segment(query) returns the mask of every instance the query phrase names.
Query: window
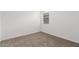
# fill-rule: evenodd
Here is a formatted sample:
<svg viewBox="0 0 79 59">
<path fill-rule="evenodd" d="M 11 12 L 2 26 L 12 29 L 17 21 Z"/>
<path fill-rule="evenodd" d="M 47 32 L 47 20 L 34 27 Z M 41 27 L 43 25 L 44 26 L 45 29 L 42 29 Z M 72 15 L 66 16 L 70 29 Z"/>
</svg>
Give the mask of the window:
<svg viewBox="0 0 79 59">
<path fill-rule="evenodd" d="M 43 16 L 43 23 L 45 24 L 49 24 L 49 13 L 47 12 L 48 13 L 44 13 Z"/>
</svg>

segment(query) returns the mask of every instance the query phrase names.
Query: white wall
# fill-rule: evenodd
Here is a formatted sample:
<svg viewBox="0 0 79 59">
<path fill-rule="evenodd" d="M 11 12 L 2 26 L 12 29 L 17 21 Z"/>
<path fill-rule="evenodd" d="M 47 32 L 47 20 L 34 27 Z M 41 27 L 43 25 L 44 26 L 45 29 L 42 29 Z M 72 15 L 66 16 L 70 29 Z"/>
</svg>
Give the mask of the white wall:
<svg viewBox="0 0 79 59">
<path fill-rule="evenodd" d="M 40 15 L 41 17 L 40 12 L 28 11 L 29 12 L 22 11 L 24 12 L 18 11 L 19 12 L 13 11 L 9 11 L 7 12 L 6 10 L 5 12 L 2 12 L 2 15 L 0 11 L 0 21 L 1 22 L 0 25 L 0 36 L 2 35 L 2 40 L 12 38 L 18 36 L 26 35 L 29 34 L 37 32 L 39 32 L 41 28 L 41 32 L 42 30 L 43 32 L 51 34 L 57 36 L 70 40 L 75 42 L 79 43 L 79 12 L 75 11 L 77 12 L 68 12 L 64 11 L 66 12 L 62 11 L 55 11 L 49 12 L 50 16 L 50 23 L 48 24 L 44 24 L 42 23 L 40 27 Z M 2 26 L 2 30 L 1 32 L 1 28 Z M 2 31 L 2 34 L 1 33 Z"/>
<path fill-rule="evenodd" d="M 77 11 L 73 11 L 75 12 L 71 11 L 70 12 L 68 11 L 51 11 L 53 12 L 49 12 L 50 16 L 50 23 L 48 24 L 42 24 L 42 28 L 41 31 L 48 33 L 53 35 L 58 36 L 62 38 L 64 38 L 75 42 L 79 43 L 79 12 Z"/>
<path fill-rule="evenodd" d="M 29 34 L 34 33 L 39 31 L 40 21 L 40 12 L 36 11 L 17 11 L 19 12 L 15 11 L 4 11 L 6 12 L 2 12 L 2 37 L 3 39 L 2 40 L 11 38 L 15 37 Z"/>
<path fill-rule="evenodd" d="M 1 28 L 1 19 L 2 21 L 1 17 L 2 15 L 0 10 L 0 41 L 1 39 L 1 31 L 2 33 Z"/>
</svg>

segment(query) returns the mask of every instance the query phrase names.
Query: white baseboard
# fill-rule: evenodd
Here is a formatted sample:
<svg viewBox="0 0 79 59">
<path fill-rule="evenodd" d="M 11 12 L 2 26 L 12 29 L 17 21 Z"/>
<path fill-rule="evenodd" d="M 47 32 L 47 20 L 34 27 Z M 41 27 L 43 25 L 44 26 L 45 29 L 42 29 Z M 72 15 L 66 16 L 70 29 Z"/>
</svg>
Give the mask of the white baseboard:
<svg viewBox="0 0 79 59">
<path fill-rule="evenodd" d="M 56 36 L 57 37 L 67 40 L 74 42 L 79 44 L 79 41 L 74 40 L 70 40 L 69 38 L 58 35 L 46 32 L 43 33 L 45 33 Z"/>
<path fill-rule="evenodd" d="M 0 36 L 0 41 L 2 41 L 1 38 Z"/>
<path fill-rule="evenodd" d="M 19 34 L 17 35 L 4 38 L 3 37 L 0 41 L 6 40 L 18 37 L 27 35 L 35 33 L 38 33 L 36 32 L 30 32 L 32 33 L 23 34 Z M 45 33 L 56 36 L 57 37 L 58 37 L 71 41 L 79 44 L 79 41 L 71 40 L 66 37 L 64 37 L 59 35 L 51 34 L 53 33 L 43 32 Z"/>
<path fill-rule="evenodd" d="M 2 41 L 1 39 L 0 41 Z"/>
<path fill-rule="evenodd" d="M 18 37 L 27 35 L 39 32 L 37 31 L 38 32 L 33 32 L 20 34 L 12 36 L 7 37 L 3 37 L 0 41 L 6 40 Z"/>
</svg>

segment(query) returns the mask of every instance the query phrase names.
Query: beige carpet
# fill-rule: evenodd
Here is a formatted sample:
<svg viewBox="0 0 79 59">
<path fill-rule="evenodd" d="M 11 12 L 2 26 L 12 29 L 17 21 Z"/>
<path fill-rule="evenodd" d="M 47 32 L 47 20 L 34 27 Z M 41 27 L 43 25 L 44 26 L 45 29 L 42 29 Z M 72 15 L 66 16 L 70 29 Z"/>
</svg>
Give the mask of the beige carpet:
<svg viewBox="0 0 79 59">
<path fill-rule="evenodd" d="M 35 33 L 30 35 L 18 37 L 13 39 L 5 40 L 0 42 L 0 47 L 79 47 L 79 44 L 69 41 L 56 37 L 45 33 L 39 32 L 37 33 Z"/>
</svg>

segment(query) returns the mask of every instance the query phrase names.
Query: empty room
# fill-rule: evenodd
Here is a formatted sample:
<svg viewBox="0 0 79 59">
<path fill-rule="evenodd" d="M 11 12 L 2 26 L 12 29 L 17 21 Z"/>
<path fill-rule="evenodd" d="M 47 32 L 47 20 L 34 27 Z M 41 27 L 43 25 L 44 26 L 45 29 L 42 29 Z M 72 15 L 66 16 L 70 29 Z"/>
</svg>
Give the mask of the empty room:
<svg viewBox="0 0 79 59">
<path fill-rule="evenodd" d="M 0 47 L 79 47 L 79 11 L 0 11 Z"/>
</svg>

